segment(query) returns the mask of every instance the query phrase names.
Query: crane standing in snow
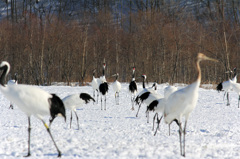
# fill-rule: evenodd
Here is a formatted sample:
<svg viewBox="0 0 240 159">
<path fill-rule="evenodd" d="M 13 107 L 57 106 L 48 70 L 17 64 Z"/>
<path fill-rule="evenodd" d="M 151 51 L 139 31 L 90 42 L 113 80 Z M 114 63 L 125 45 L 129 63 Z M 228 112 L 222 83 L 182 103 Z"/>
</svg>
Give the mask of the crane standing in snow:
<svg viewBox="0 0 240 159">
<path fill-rule="evenodd" d="M 61 152 L 58 148 L 54 140 L 49 127 L 43 119 L 43 115 L 48 115 L 52 116 L 51 123 L 57 115 L 59 115 L 63 116 L 66 120 L 64 104 L 60 98 L 54 94 L 50 94 L 47 92 L 37 87 L 26 85 L 5 85 L 5 79 L 10 70 L 10 66 L 8 62 L 4 61 L 0 64 L 0 70 L 4 70 L 0 78 L 0 89 L 7 99 L 15 103 L 28 117 L 28 153 L 26 157 L 30 156 L 31 155 L 30 150 L 30 143 L 31 123 L 30 119 L 31 115 L 33 115 L 39 119 L 40 120 L 41 120 L 50 136 L 58 152 L 58 157 L 61 157 Z"/>
<path fill-rule="evenodd" d="M 162 98 L 162 96 L 156 92 L 156 83 L 153 84 L 153 87 L 149 88 L 145 88 L 145 81 L 147 77 L 145 76 L 147 75 L 142 75 L 143 81 L 143 89 L 137 96 L 135 100 L 136 104 L 140 106 L 139 107 L 136 115 L 137 118 L 140 108 L 141 108 L 141 104 L 144 103 L 147 105 L 148 105 L 153 101 L 157 99 Z"/>
<path fill-rule="evenodd" d="M 97 91 L 97 101 L 96 99 L 98 105 L 99 90 L 99 83 L 100 79 L 99 78 L 95 78 L 95 74 L 96 70 L 94 68 L 93 73 L 93 78 L 91 84 L 91 85 L 93 89 L 93 97 L 95 100 L 95 94 Z"/>
<path fill-rule="evenodd" d="M 197 71 L 198 75 L 196 81 L 186 87 L 179 90 L 171 94 L 166 101 L 166 104 L 164 110 L 164 119 L 166 124 L 170 124 L 174 121 L 176 122 L 179 127 L 180 150 L 181 154 L 181 155 L 185 157 L 185 138 L 187 122 L 190 114 L 194 109 L 196 106 L 198 98 L 198 92 L 201 81 L 201 73 L 200 64 L 199 66 L 200 61 L 205 60 L 217 61 L 217 60 L 210 58 L 205 55 L 199 52 L 197 58 L 196 63 Z M 182 117 L 185 117 L 185 122 L 184 129 L 182 129 Z M 183 138 L 182 140 L 182 136 L 183 134 Z"/>
<path fill-rule="evenodd" d="M 115 100 L 117 105 L 119 105 L 119 93 L 121 90 L 121 84 L 118 80 L 119 74 L 118 73 L 116 74 L 112 75 L 116 77 L 116 78 L 114 82 L 112 84 L 113 89 L 115 93 Z"/>
<path fill-rule="evenodd" d="M 227 99 L 227 106 L 231 105 L 230 104 L 229 99 L 229 92 L 232 88 L 230 82 L 231 81 L 234 83 L 238 82 L 237 81 L 237 73 L 236 68 L 233 69 L 234 75 L 234 76 L 232 80 L 230 79 L 227 81 L 222 82 L 219 84 L 218 85 L 216 88 L 218 91 L 222 91 L 223 89 L 225 91 L 223 99 L 224 99 L 226 94 Z"/>
<path fill-rule="evenodd" d="M 131 96 L 132 110 L 134 110 L 134 101 L 137 91 L 137 85 L 135 79 L 135 67 L 133 67 L 132 74 L 132 79 L 130 83 L 129 84 L 129 91 L 131 92 Z"/>
<path fill-rule="evenodd" d="M 79 93 L 81 94 L 77 93 L 79 94 L 74 94 L 67 96 L 64 98 L 62 100 L 64 104 L 65 108 L 70 109 L 71 111 L 70 123 L 70 127 L 71 129 L 72 117 L 72 111 L 74 111 L 76 116 L 78 127 L 79 130 L 79 121 L 78 116 L 76 110 L 78 108 L 83 106 L 83 104 L 88 104 L 90 101 L 91 99 L 94 103 L 95 102 L 94 98 L 92 98 L 89 94 L 85 93 Z"/>
<path fill-rule="evenodd" d="M 105 77 L 105 70 L 106 64 L 104 61 L 103 66 L 102 76 L 100 78 L 101 81 L 99 85 L 99 90 L 101 94 L 101 111 L 102 109 L 102 98 L 104 95 L 104 102 L 105 100 L 104 107 L 105 111 L 106 109 L 106 97 L 109 87 L 108 89 L 108 84 Z"/>
</svg>

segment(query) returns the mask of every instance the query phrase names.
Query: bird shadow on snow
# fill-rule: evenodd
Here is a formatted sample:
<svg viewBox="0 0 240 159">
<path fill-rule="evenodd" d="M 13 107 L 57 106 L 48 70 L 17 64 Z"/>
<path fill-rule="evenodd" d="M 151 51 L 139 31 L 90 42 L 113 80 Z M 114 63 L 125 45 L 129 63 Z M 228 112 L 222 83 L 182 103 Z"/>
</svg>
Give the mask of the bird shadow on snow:
<svg viewBox="0 0 240 159">
<path fill-rule="evenodd" d="M 209 131 L 208 130 L 200 129 L 200 132 L 205 133 L 209 133 Z"/>
<path fill-rule="evenodd" d="M 138 119 L 135 117 L 125 117 L 125 119 Z"/>
</svg>

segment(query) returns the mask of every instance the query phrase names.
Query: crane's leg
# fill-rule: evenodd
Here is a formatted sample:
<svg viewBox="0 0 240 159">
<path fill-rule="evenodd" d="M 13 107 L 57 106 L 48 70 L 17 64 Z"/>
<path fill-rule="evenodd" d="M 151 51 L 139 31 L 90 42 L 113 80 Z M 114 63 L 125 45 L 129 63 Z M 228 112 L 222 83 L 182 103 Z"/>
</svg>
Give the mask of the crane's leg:
<svg viewBox="0 0 240 159">
<path fill-rule="evenodd" d="M 71 111 L 70 124 L 70 129 L 71 129 L 72 117 L 72 111 Z"/>
<path fill-rule="evenodd" d="M 170 135 L 170 127 L 171 123 L 167 126 L 169 126 L 169 137 Z"/>
<path fill-rule="evenodd" d="M 13 109 L 13 104 L 14 103 L 10 102 L 10 106 L 9 109 Z"/>
<path fill-rule="evenodd" d="M 149 123 L 149 111 L 148 110 L 146 111 L 147 123 Z"/>
<path fill-rule="evenodd" d="M 139 106 L 136 116 L 137 118 L 138 116 L 138 114 L 141 106 L 141 102 L 139 105 Z"/>
<path fill-rule="evenodd" d="M 56 117 L 51 117 L 49 121 L 49 126 L 50 128 L 52 123 L 55 118 Z"/>
<path fill-rule="evenodd" d="M 154 131 L 154 125 L 156 116 L 158 119 L 158 113 L 155 113 L 155 114 L 153 118 L 153 126 L 152 131 Z"/>
<path fill-rule="evenodd" d="M 58 152 L 58 157 L 61 157 L 61 152 L 58 148 L 52 136 L 50 129 L 46 123 L 42 120 L 43 123 L 47 130 L 47 131 L 49 134 Z"/>
<path fill-rule="evenodd" d="M 132 95 L 131 97 L 132 109 L 133 111 L 134 109 L 134 98 L 136 98 Z"/>
<path fill-rule="evenodd" d="M 226 94 L 226 91 L 224 93 L 223 100 L 223 102 Z"/>
<path fill-rule="evenodd" d="M 230 104 L 229 99 L 229 92 L 227 92 L 227 106 L 231 105 Z"/>
<path fill-rule="evenodd" d="M 176 119 L 174 120 L 179 127 L 179 136 L 180 148 L 180 152 L 183 157 L 182 148 L 182 131 L 183 133 L 181 123 L 179 123 Z"/>
<path fill-rule="evenodd" d="M 159 128 L 160 123 L 162 118 L 163 118 L 163 114 L 159 120 L 157 116 L 157 126 L 154 136 L 156 135 L 157 131 Z"/>
<path fill-rule="evenodd" d="M 28 154 L 25 156 L 23 157 L 27 157 L 31 156 L 30 149 L 30 138 L 31 128 L 30 115 L 28 118 Z"/>
<path fill-rule="evenodd" d="M 78 129 L 79 131 L 79 121 L 78 116 L 76 111 L 75 110 L 76 120 L 77 118 Z"/>
<path fill-rule="evenodd" d="M 95 90 L 93 90 L 93 97 L 95 100 Z"/>
<path fill-rule="evenodd" d="M 117 92 L 115 92 L 115 101 L 117 105 Z"/>
<path fill-rule="evenodd" d="M 100 91 L 96 90 L 97 92 L 97 104 L 98 104 L 99 92 Z"/>
<path fill-rule="evenodd" d="M 106 93 L 104 97 L 105 97 L 104 101 L 105 99 L 105 104 L 104 102 L 105 106 L 104 104 L 105 108 L 106 111 Z"/>
<path fill-rule="evenodd" d="M 186 131 L 187 121 L 186 119 L 185 124 L 183 134 L 183 154 L 182 154 L 185 158 L 185 139 Z"/>
<path fill-rule="evenodd" d="M 120 98 L 119 96 L 119 92 L 117 92 L 117 105 L 119 105 L 119 99 L 120 101 L 119 97 Z"/>
</svg>

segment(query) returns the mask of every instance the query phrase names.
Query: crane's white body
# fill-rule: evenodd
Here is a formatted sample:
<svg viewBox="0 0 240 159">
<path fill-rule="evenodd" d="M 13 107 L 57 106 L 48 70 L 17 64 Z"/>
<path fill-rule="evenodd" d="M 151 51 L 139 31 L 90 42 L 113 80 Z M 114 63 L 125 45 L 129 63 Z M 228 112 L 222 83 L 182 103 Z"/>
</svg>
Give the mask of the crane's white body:
<svg viewBox="0 0 240 159">
<path fill-rule="evenodd" d="M 73 95 L 69 95 L 63 98 L 62 100 L 64 104 L 65 108 L 66 108 L 72 111 L 76 111 L 76 109 L 82 107 L 85 102 L 85 101 L 80 98 L 79 95 L 80 94 L 71 94 Z"/>
<path fill-rule="evenodd" d="M 95 101 L 89 94 L 85 93 L 79 93 L 75 94 L 69 95 L 62 99 L 63 102 L 66 109 L 70 109 L 71 111 L 70 123 L 70 127 L 71 129 L 72 117 L 72 111 L 74 111 L 76 116 L 78 127 L 79 130 L 79 123 L 78 116 L 76 112 L 77 108 L 79 108 L 83 106 L 83 105 L 88 103 L 91 100 Z"/>
<path fill-rule="evenodd" d="M 17 85 L 18 83 L 17 79 L 12 80 L 14 79 L 10 80 L 7 82 L 7 85 Z M 13 109 L 13 103 L 14 102 L 10 101 L 10 107 L 9 108 Z M 15 79 L 17 75 L 15 73 Z"/>
<path fill-rule="evenodd" d="M 116 82 L 115 80 L 112 84 L 112 87 L 115 93 L 118 92 L 122 91 L 121 90 L 121 83 L 120 82 L 116 80 Z"/>
<path fill-rule="evenodd" d="M 93 91 L 100 89 L 99 88 L 98 89 L 99 85 L 98 79 L 93 76 L 92 83 L 91 81 L 91 85 L 93 89 Z"/>
<path fill-rule="evenodd" d="M 238 99 L 238 109 L 239 107 L 240 93 L 240 83 L 236 83 L 235 81 L 230 80 L 231 87 L 233 88 L 233 92 L 234 90 L 238 95 L 239 96 Z"/>
<path fill-rule="evenodd" d="M 168 97 L 166 101 L 166 105 L 164 109 L 164 114 L 165 118 L 164 118 L 166 123 L 169 124 L 175 119 L 177 119 L 181 124 L 182 118 L 183 117 L 185 117 L 185 120 L 188 120 L 189 115 L 196 106 L 198 98 L 198 91 L 200 83 L 200 82 L 198 79 L 197 81 L 188 86 L 177 91 L 173 93 Z"/>
<path fill-rule="evenodd" d="M 119 73 L 118 75 L 118 73 L 112 76 L 116 76 L 116 79 L 112 84 L 113 89 L 115 93 L 115 100 L 117 105 L 119 105 L 119 93 L 121 90 L 121 84 L 118 80 Z"/>
<path fill-rule="evenodd" d="M 17 85 L 9 85 L 6 87 L 4 87 L 0 86 L 0 88 L 2 92 L 6 97 L 9 101 L 11 101 L 16 104 L 19 108 L 29 116 L 33 115 L 39 118 L 39 119 L 43 119 L 44 114 L 45 115 L 49 115 L 50 113 L 49 107 L 50 107 L 48 100 L 48 99 L 52 97 L 52 95 L 45 91 L 37 87 L 33 86 L 19 84 Z"/>
</svg>

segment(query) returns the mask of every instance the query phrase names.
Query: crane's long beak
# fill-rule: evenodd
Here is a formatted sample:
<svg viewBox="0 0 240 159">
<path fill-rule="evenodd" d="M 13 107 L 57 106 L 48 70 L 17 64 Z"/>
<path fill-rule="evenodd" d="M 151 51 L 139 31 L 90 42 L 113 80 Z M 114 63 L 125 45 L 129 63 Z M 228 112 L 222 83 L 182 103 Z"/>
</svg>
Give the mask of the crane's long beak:
<svg viewBox="0 0 240 159">
<path fill-rule="evenodd" d="M 220 62 L 217 60 L 206 56 L 205 59 L 206 60 L 214 61 L 215 62 Z"/>
</svg>

